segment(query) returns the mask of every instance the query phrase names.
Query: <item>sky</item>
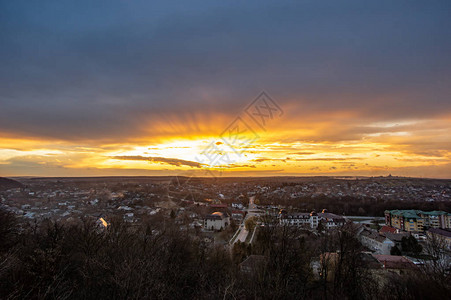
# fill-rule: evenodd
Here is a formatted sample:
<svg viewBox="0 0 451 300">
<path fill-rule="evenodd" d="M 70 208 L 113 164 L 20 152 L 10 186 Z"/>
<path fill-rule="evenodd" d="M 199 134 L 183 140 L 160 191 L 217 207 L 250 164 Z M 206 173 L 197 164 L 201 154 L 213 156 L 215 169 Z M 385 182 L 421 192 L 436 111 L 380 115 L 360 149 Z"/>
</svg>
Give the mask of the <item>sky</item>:
<svg viewBox="0 0 451 300">
<path fill-rule="evenodd" d="M 451 1 L 134 1 L 130 0 L 86 1 L 8 1 L 0 0 L 0 176 L 100 176 L 123 175 L 266 176 L 300 175 L 363 176 L 388 175 L 445 178 L 451 177 Z"/>
</svg>

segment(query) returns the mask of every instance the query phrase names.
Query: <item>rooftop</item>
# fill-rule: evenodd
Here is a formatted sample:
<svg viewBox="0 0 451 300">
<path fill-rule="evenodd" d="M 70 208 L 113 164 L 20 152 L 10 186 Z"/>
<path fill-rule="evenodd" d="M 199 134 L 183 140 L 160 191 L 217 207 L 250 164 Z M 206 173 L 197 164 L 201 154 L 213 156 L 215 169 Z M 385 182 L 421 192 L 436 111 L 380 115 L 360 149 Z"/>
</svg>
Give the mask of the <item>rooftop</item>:
<svg viewBox="0 0 451 300">
<path fill-rule="evenodd" d="M 414 263 L 402 256 L 388 255 L 379 255 L 373 254 L 374 257 L 387 269 L 415 269 L 416 267 Z"/>
<path fill-rule="evenodd" d="M 427 231 L 438 235 L 440 235 L 449 238 L 451 238 L 451 230 L 449 230 L 438 228 L 431 228 Z"/>
<path fill-rule="evenodd" d="M 220 220 L 225 218 L 228 216 L 221 212 L 215 212 L 211 214 L 206 216 L 206 219 L 216 220 Z"/>
<path fill-rule="evenodd" d="M 388 226 L 382 226 L 382 227 L 379 231 L 381 234 L 389 232 L 392 233 L 396 233 L 396 229 L 392 227 Z"/>
</svg>

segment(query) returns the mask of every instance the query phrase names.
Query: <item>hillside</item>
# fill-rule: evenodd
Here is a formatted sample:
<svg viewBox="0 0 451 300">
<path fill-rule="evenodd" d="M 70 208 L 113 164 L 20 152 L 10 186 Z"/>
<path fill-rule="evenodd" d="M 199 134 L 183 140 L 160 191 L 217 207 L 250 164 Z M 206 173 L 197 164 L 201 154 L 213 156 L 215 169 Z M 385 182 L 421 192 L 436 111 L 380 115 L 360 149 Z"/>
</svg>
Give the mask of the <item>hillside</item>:
<svg viewBox="0 0 451 300">
<path fill-rule="evenodd" d="M 12 188 L 16 188 L 24 186 L 19 182 L 11 179 L 0 177 L 0 191 L 6 190 Z"/>
</svg>

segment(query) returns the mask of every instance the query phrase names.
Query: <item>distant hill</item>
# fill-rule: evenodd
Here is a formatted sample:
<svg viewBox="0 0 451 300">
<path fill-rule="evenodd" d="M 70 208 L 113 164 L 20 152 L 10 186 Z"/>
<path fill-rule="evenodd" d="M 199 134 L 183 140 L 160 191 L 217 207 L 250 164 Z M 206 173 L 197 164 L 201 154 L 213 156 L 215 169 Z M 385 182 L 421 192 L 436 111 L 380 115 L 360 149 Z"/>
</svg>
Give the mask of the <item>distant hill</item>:
<svg viewBox="0 0 451 300">
<path fill-rule="evenodd" d="M 1 191 L 13 188 L 19 188 L 23 186 L 20 182 L 10 179 L 2 177 L 0 177 L 0 191 Z"/>
<path fill-rule="evenodd" d="M 392 185 L 407 184 L 424 184 L 428 185 L 441 184 L 451 184 L 451 178 L 447 179 L 410 177 L 392 176 L 379 176 L 375 177 L 365 176 L 266 176 L 254 177 L 250 176 L 244 177 L 214 176 L 196 176 L 192 177 L 186 176 L 171 176 L 108 176 L 86 177 L 17 177 L 13 178 L 26 185 L 30 183 L 41 182 L 67 183 L 68 182 L 84 182 L 93 183 L 97 182 L 106 183 L 134 183 L 138 184 L 149 183 L 181 183 L 188 181 L 195 183 L 233 183 L 237 182 L 244 183 L 254 182 L 258 184 L 273 183 L 298 183 L 327 182 L 334 181 L 339 183 L 345 181 L 362 181 L 384 183 L 392 183 Z"/>
</svg>

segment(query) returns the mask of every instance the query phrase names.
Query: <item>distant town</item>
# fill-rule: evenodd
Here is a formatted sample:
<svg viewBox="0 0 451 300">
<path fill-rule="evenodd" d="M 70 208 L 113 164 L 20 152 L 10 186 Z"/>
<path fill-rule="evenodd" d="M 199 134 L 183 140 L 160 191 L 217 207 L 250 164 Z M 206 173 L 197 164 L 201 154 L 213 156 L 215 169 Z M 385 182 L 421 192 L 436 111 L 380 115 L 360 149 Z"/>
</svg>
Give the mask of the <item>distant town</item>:
<svg viewBox="0 0 451 300">
<path fill-rule="evenodd" d="M 306 212 L 327 210 L 341 216 L 361 216 L 385 218 L 385 210 L 393 209 L 451 210 L 451 180 L 443 180 L 408 178 L 400 178 L 388 176 L 371 178 L 298 177 L 266 178 L 207 178 L 161 177 L 47 178 L 19 178 L 16 184 L 0 192 L 2 207 L 25 219 L 37 221 L 47 219 L 68 222 L 74 222 L 82 217 L 88 217 L 109 219 L 119 217 L 130 223 L 136 223 L 157 216 L 166 217 L 173 213 L 180 224 L 191 227 L 202 226 L 205 215 L 220 209 L 238 221 L 246 214 L 250 198 L 255 199 L 255 206 L 264 213 L 275 216 L 281 209 L 296 212 Z"/>
<path fill-rule="evenodd" d="M 144 226 L 150 230 L 146 235 L 153 236 L 166 235 L 174 230 L 184 234 L 192 242 L 201 243 L 212 252 L 219 247 L 231 255 L 233 262 L 243 276 L 253 276 L 272 258 L 269 249 L 280 242 L 270 242 L 274 234 L 280 235 L 285 230 L 294 231 L 295 240 L 301 238 L 311 253 L 306 265 L 311 275 L 310 281 L 327 286 L 333 286 L 339 261 L 346 251 L 358 256 L 365 270 L 377 278 L 380 287 L 389 286 L 392 275 L 401 276 L 397 280 L 404 280 L 403 274 L 415 274 L 436 268 L 439 263 L 444 281 L 451 277 L 451 180 L 443 180 L 388 177 L 369 178 L 297 177 L 271 178 L 198 178 L 176 177 L 115 177 L 93 178 L 27 178 L 3 179 L 2 184 L 0 210 L 16 217 L 21 231 L 52 226 L 82 228 L 88 225 L 99 234 L 107 234 L 118 224 L 123 224 L 129 234 L 137 234 Z M 356 240 L 351 250 L 342 250 L 338 244 L 328 244 L 332 241 L 344 242 L 340 232 L 346 232 Z"/>
<path fill-rule="evenodd" d="M 451 214 L 438 209 L 448 210 L 451 204 L 451 181 L 441 180 L 398 178 L 389 176 L 373 178 L 274 178 L 235 179 L 227 178 L 214 179 L 208 178 L 167 177 L 145 178 L 24 178 L 0 193 L 2 209 L 13 213 L 25 222 L 41 222 L 45 220 L 52 220 L 68 224 L 76 224 L 85 219 L 95 220 L 99 226 L 106 228 L 112 220 L 119 219 L 134 226 L 153 220 L 160 220 L 159 224 L 174 223 L 182 230 L 204 237 L 211 242 L 220 243 L 253 242 L 256 227 L 249 233 L 245 220 L 253 220 L 261 226 L 276 222 L 280 225 L 287 225 L 320 231 L 342 226 L 347 222 L 364 225 L 360 234 L 362 243 L 371 250 L 381 254 L 389 254 L 392 247 L 399 247 L 402 237 L 412 235 L 419 241 L 424 241 L 428 233 L 440 236 L 449 242 L 451 229 Z M 413 210 L 385 210 L 374 216 L 369 213 L 382 204 L 390 202 L 393 209 L 393 201 L 402 202 L 402 208 L 419 207 L 428 208 L 432 211 Z M 356 210 L 349 209 L 350 198 L 361 203 Z M 337 206 L 342 198 L 346 200 L 342 207 Z M 317 201 L 325 208 L 318 210 Z M 378 232 L 374 228 L 382 226 L 382 231 Z"/>
</svg>

